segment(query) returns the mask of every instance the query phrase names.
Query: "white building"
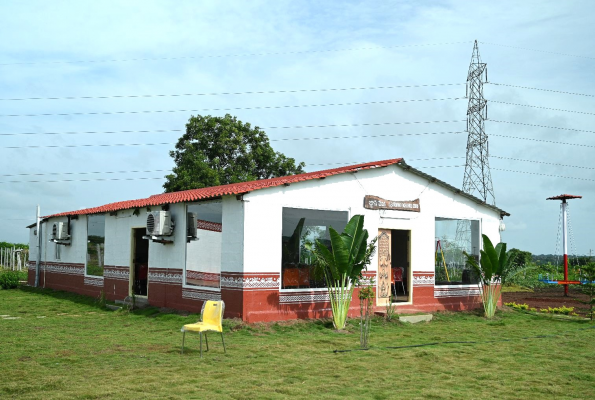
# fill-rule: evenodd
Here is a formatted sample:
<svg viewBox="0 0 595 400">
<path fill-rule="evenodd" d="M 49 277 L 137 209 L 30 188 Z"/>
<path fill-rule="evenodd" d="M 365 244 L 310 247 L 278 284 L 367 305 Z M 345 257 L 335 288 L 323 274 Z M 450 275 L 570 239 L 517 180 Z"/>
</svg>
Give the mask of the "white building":
<svg viewBox="0 0 595 400">
<path fill-rule="evenodd" d="M 311 265 L 311 258 L 303 244 L 314 239 L 328 240 L 328 227 L 341 231 L 351 216 L 362 213 L 371 238 L 379 234 L 378 251 L 363 278 L 372 278 L 376 289 L 376 307 L 383 310 L 387 301 L 393 301 L 399 312 L 448 309 L 457 310 L 480 306 L 479 289 L 466 272 L 460 256 L 461 248 L 472 254 L 479 254 L 482 232 L 495 243 L 500 241 L 501 220 L 507 213 L 409 166 L 401 158 L 284 177 L 158 195 L 44 217 L 41 230 L 42 241 L 38 275 L 39 285 L 95 296 L 103 291 L 108 299 L 123 299 L 132 294 L 146 298 L 151 305 L 198 311 L 205 299 L 224 299 L 227 317 L 239 317 L 249 322 L 329 316 L 330 306 L 323 280 Z M 147 220 L 150 213 L 157 218 L 170 218 L 174 225 L 171 235 L 147 235 Z M 29 284 L 35 284 L 37 246 L 36 225 L 30 225 Z M 464 233 L 463 240 L 454 241 L 457 228 Z M 196 226 L 196 241 L 187 221 Z M 359 309 L 359 302 L 353 300 L 353 314 Z M 390 285 L 395 273 L 397 281 Z"/>
</svg>

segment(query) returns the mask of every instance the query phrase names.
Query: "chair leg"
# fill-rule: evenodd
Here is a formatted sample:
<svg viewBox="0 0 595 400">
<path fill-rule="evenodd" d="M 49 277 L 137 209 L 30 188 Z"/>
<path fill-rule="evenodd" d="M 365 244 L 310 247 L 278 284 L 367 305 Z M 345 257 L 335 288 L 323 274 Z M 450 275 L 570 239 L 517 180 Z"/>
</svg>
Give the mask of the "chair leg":
<svg viewBox="0 0 595 400">
<path fill-rule="evenodd" d="M 185 330 L 183 333 L 183 339 L 182 343 L 181 354 L 183 354 L 184 348 L 185 334 Z"/>
<path fill-rule="evenodd" d="M 202 332 L 199 332 L 200 342 L 200 358 L 202 358 Z"/>
<path fill-rule="evenodd" d="M 405 288 L 404 283 L 402 280 L 401 283 L 403 290 L 403 292 L 406 296 L 407 294 Z"/>
<path fill-rule="evenodd" d="M 221 334 L 222 341 L 224 350 L 224 353 L 226 353 L 226 349 L 225 346 L 223 333 L 221 331 L 220 335 Z"/>
<path fill-rule="evenodd" d="M 205 337 L 206 347 L 206 351 L 209 351 L 208 340 L 208 336 L 206 331 L 205 333 Z"/>
</svg>

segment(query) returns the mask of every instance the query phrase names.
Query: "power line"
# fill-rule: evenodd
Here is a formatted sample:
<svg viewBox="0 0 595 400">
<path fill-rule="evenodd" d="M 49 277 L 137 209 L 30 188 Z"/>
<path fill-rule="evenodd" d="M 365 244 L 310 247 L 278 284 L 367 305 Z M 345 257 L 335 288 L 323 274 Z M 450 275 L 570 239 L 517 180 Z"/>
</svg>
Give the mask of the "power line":
<svg viewBox="0 0 595 400">
<path fill-rule="evenodd" d="M 123 181 L 150 180 L 155 180 L 164 179 L 164 177 L 138 177 L 136 178 L 107 178 L 85 179 L 76 179 L 54 180 L 41 181 L 37 180 L 24 181 L 20 180 L 8 181 L 0 181 L 0 184 L 11 183 L 48 183 L 71 182 L 90 182 Z M 496 168 L 491 169 L 505 172 L 509 172 L 527 174 L 541 176 L 569 179 L 574 179 L 588 181 L 595 181 L 595 179 L 584 178 L 571 176 L 564 176 L 531 172 Z M 443 165 L 439 166 L 428 166 L 418 167 L 422 169 L 427 168 L 456 168 L 465 167 L 465 165 Z"/>
<path fill-rule="evenodd" d="M 228 54 L 216 55 L 208 55 L 173 57 L 145 58 L 119 59 L 95 60 L 56 61 L 34 62 L 0 63 L 0 66 L 17 65 L 32 65 L 55 64 L 90 63 L 124 62 L 145 61 L 179 60 L 190 59 L 221 58 L 238 57 L 265 56 L 282 55 L 307 54 L 353 51 L 373 50 L 431 46 L 450 45 L 456 44 L 469 43 L 469 41 L 461 41 L 459 42 L 449 42 L 421 44 L 405 45 L 383 46 L 363 47 L 331 49 L 295 51 L 275 52 L 249 53 Z"/>
<path fill-rule="evenodd" d="M 535 49 L 523 47 L 507 45 L 487 42 L 481 42 L 479 43 L 497 46 L 517 49 L 545 53 L 557 55 L 561 55 L 580 58 L 589 59 L 595 59 L 595 57 L 586 56 L 567 53 L 556 52 L 544 50 Z"/>
<path fill-rule="evenodd" d="M 139 170 L 117 171 L 104 171 L 82 172 L 60 172 L 38 173 L 32 173 L 10 174 L 4 174 L 0 175 L 0 176 L 5 177 L 28 176 L 39 176 L 62 175 L 79 175 L 102 174 L 106 174 L 129 173 L 137 173 L 160 172 L 168 172 L 172 169 L 165 169 L 157 170 Z"/>
<path fill-rule="evenodd" d="M 37 180 L 23 181 L 19 180 L 7 181 L 0 181 L 0 184 L 11 183 L 47 183 L 70 182 L 83 182 L 106 181 L 124 181 L 147 180 L 153 180 L 164 179 L 164 177 L 138 177 L 136 178 L 107 178 L 85 179 L 76 179 L 54 180 L 47 180 L 41 181 Z"/>
<path fill-rule="evenodd" d="M 0 117 L 27 117 L 50 116 L 94 115 L 134 114 L 153 113 L 166 113 L 189 112 L 212 111 L 223 111 L 246 110 L 297 108 L 310 107 L 321 107 L 342 106 L 388 104 L 396 103 L 421 102 L 455 100 L 465 99 L 464 98 L 447 97 L 449 98 L 420 99 L 398 100 L 377 101 L 363 102 L 330 103 L 322 104 L 293 105 L 275 106 L 233 107 L 235 108 L 215 108 L 168 110 L 154 110 L 132 111 L 87 112 L 59 113 L 24 114 L 0 114 Z"/>
<path fill-rule="evenodd" d="M 502 123 L 527 126 L 544 128 L 561 130 L 565 130 L 579 132 L 591 133 L 595 133 L 595 131 L 589 130 L 584 130 L 572 128 L 559 127 L 551 126 L 547 126 L 543 125 L 526 123 L 509 121 L 496 120 L 490 119 L 489 121 L 498 123 Z"/>
<path fill-rule="evenodd" d="M 270 142 L 283 141 L 295 141 L 343 139 L 373 138 L 378 137 L 420 136 L 429 135 L 457 134 L 467 133 L 464 131 L 446 131 L 442 132 L 405 133 L 393 134 L 367 135 L 340 136 L 324 137 L 307 137 L 293 138 L 271 139 Z M 165 143 L 157 143 L 103 144 L 64 145 L 46 145 L 42 146 L 38 145 L 22 146 L 10 146 L 0 147 L 1 148 L 11 149 L 32 148 L 64 148 L 87 147 L 111 147 L 134 146 L 174 145 L 175 143 L 163 142 Z M 535 141 L 540 142 L 565 145 L 594 148 L 595 145 L 589 145 L 585 144 L 561 142 L 539 139 L 527 138 L 505 135 L 491 134 L 491 136 L 523 140 Z"/>
<path fill-rule="evenodd" d="M 562 142 L 548 140 L 529 138 L 518 137 L 506 135 L 491 134 L 490 136 L 493 136 L 507 138 L 522 140 L 534 141 L 547 143 L 556 144 L 575 146 L 595 148 L 595 145 L 590 145 L 574 143 Z"/>
<path fill-rule="evenodd" d="M 493 85 L 511 87 L 524 89 L 541 91 L 557 93 L 573 95 L 588 97 L 595 97 L 595 95 L 591 94 L 587 94 L 572 92 L 563 91 L 548 89 L 539 88 L 524 86 L 514 85 L 501 83 L 489 82 L 488 83 Z"/>
<path fill-rule="evenodd" d="M 525 104 L 514 103 L 494 100 L 487 100 L 491 103 L 496 103 L 510 105 L 535 108 L 548 110 L 565 112 L 581 114 L 588 115 L 595 115 L 595 113 L 586 112 L 573 110 L 554 108 Z"/>
<path fill-rule="evenodd" d="M 171 169 L 159 169 L 155 170 L 131 170 L 109 171 L 74 172 L 59 172 L 37 173 L 4 174 L 0 175 L 3 177 L 30 176 L 45 176 L 68 175 L 80 175 L 103 174 L 132 173 L 170 172 L 173 170 Z M 489 157 L 500 159 L 543 164 L 576 168 L 589 169 L 595 169 L 595 167 L 588 167 L 564 164 L 540 161 L 515 158 L 492 155 Z M 464 156 L 453 156 L 451 157 L 440 157 L 418 158 L 408 158 L 407 161 L 426 161 L 443 160 L 464 159 Z M 319 166 L 342 165 L 353 165 L 363 163 L 366 161 L 352 161 L 350 162 L 320 163 L 306 163 L 306 166 Z"/>
<path fill-rule="evenodd" d="M 259 94 L 293 93 L 312 92 L 328 92 L 339 91 L 362 90 L 396 89 L 399 88 L 410 88 L 431 87 L 464 85 L 461 83 L 439 83 L 437 84 L 399 85 L 387 86 L 356 87 L 342 88 L 329 88 L 285 90 L 257 91 L 233 92 L 190 93 L 176 94 L 155 94 L 133 95 L 119 95 L 97 96 L 75 96 L 53 97 L 40 97 L 18 98 L 0 98 L 0 101 L 14 101 L 37 100 L 69 100 L 92 99 L 130 98 L 174 97 L 197 96 L 232 95 Z"/>
<path fill-rule="evenodd" d="M 595 181 L 595 179 L 584 178 L 567 176 L 563 176 L 547 174 L 530 172 L 526 171 L 522 171 L 510 170 L 506 169 L 492 168 L 492 169 L 500 171 L 519 173 L 526 174 L 543 176 L 560 178 L 569 179 L 573 179 L 589 181 Z"/>
<path fill-rule="evenodd" d="M 6 146 L 1 148 L 11 149 L 32 148 L 65 148 L 88 147 L 112 147 L 135 146 L 147 146 L 168 145 L 172 145 L 176 143 L 167 143 L 135 143 L 101 144 L 92 144 L 70 145 L 40 145 L 18 146 Z"/>
<path fill-rule="evenodd" d="M 364 123 L 356 124 L 339 124 L 317 125 L 278 126 L 264 127 L 255 127 L 261 129 L 299 129 L 318 128 L 341 127 L 379 126 L 400 125 L 430 124 L 435 123 L 446 123 L 461 122 L 466 120 L 446 120 L 442 121 L 438 120 L 436 121 L 421 121 L 399 122 Z M 131 133 L 156 133 L 181 132 L 185 130 L 179 129 L 168 129 L 166 130 L 134 130 L 112 131 L 91 131 L 69 132 L 32 132 L 10 133 L 0 133 L 0 136 L 36 135 L 68 135 L 91 134 Z"/>
<path fill-rule="evenodd" d="M 271 139 L 270 142 L 283 141 L 315 140 L 347 139 L 379 137 L 413 136 L 432 135 L 452 134 L 465 133 L 464 131 L 446 131 L 444 132 L 434 132 L 412 133 L 387 134 L 371 135 L 334 136 L 328 137 L 310 137 Z M 141 146 L 172 145 L 177 143 L 164 142 L 162 143 L 132 143 L 128 144 L 124 143 L 112 144 L 93 144 L 71 145 L 39 145 L 17 146 L 10 146 L 0 147 L 1 148 L 11 149 L 32 148 L 64 148 L 87 147 L 104 147 Z"/>
<path fill-rule="evenodd" d="M 85 182 L 108 181 L 124 181 L 147 180 L 153 180 L 164 179 L 164 177 L 139 177 L 135 178 L 107 178 L 85 179 L 76 179 L 54 180 L 43 180 L 45 181 L 38 180 L 34 180 L 24 181 L 20 180 L 4 181 L 0 181 L 0 184 L 11 183 L 48 183 L 71 182 Z M 429 166 L 423 168 L 443 168 L 458 167 L 462 167 L 465 165 L 446 165 L 444 166 Z"/>
<path fill-rule="evenodd" d="M 491 158 L 504 159 L 516 161 L 527 162 L 543 164 L 557 166 L 561 166 L 574 168 L 589 169 L 595 169 L 595 167 L 588 167 L 572 165 L 556 163 L 533 160 L 530 160 L 514 158 L 498 156 L 490 156 Z"/>
</svg>

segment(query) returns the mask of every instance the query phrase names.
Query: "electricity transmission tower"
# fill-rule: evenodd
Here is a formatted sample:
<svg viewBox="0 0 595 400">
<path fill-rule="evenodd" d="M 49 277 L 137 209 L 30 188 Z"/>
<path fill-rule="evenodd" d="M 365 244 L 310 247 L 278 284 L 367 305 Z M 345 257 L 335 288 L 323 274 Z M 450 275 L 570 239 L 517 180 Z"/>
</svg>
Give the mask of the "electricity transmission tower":
<svg viewBox="0 0 595 400">
<path fill-rule="evenodd" d="M 487 64 L 481 62 L 477 41 L 474 44 L 473 52 L 467 78 L 466 93 L 468 98 L 467 121 L 467 128 L 468 136 L 466 152 L 466 163 L 462 190 L 467 193 L 478 197 L 488 204 L 495 205 L 495 198 L 489 164 L 489 158 L 488 137 L 485 131 L 485 121 L 487 117 L 487 104 L 483 92 L 483 85 L 487 80 Z M 478 249 L 471 249 L 471 221 L 459 220 L 457 224 L 456 244 L 459 249 L 478 254 Z"/>
</svg>

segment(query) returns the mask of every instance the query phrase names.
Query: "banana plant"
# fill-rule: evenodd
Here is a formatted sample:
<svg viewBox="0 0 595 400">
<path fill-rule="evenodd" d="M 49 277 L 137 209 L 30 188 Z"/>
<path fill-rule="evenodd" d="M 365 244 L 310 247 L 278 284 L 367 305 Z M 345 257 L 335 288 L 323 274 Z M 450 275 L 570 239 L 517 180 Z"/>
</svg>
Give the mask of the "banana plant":
<svg viewBox="0 0 595 400">
<path fill-rule="evenodd" d="M 363 229 L 364 215 L 355 215 L 350 220 L 341 235 L 333 227 L 329 228 L 331 243 L 331 249 L 327 248 L 322 242 L 316 240 L 315 247 L 310 244 L 309 249 L 314 256 L 315 265 L 323 270 L 327 284 L 335 329 L 340 330 L 344 329 L 354 289 L 357 283 L 361 279 L 363 270 L 367 268 L 375 251 L 376 238 L 368 244 L 368 231 Z"/>
<path fill-rule="evenodd" d="M 490 239 L 484 234 L 482 234 L 483 240 L 483 250 L 480 251 L 480 257 L 479 264 L 475 257 L 464 252 L 467 259 L 467 264 L 473 268 L 480 280 L 479 284 L 482 291 L 482 300 L 486 317 L 491 318 L 494 316 L 501 293 L 502 286 L 511 270 L 512 259 L 506 251 L 506 243 L 499 243 L 494 247 Z"/>
</svg>

